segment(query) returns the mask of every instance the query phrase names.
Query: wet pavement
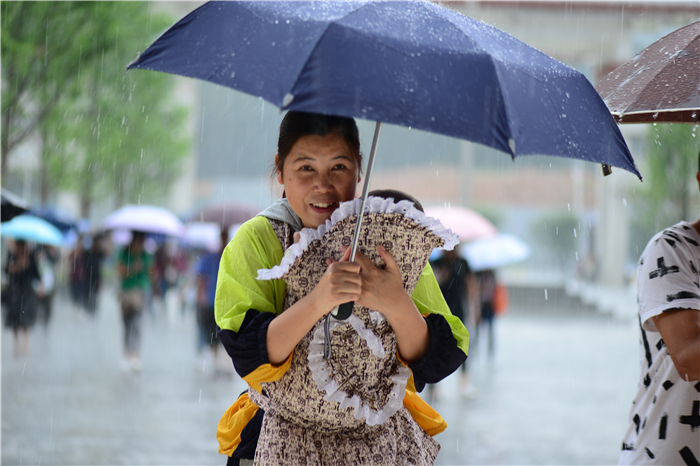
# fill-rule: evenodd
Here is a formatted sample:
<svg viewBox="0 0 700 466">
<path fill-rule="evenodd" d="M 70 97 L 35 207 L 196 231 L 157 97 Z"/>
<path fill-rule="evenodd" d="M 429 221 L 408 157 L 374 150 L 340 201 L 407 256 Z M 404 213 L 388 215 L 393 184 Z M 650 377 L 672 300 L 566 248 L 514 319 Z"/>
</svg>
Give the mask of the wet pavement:
<svg viewBox="0 0 700 466">
<path fill-rule="evenodd" d="M 37 325 L 31 333 L 31 354 L 27 357 L 13 357 L 11 331 L 2 331 L 2 464 L 121 465 L 166 465 L 225 464 L 225 458 L 217 453 L 216 426 L 222 413 L 246 387 L 237 376 L 215 373 L 212 355 L 197 356 L 194 312 L 159 312 L 143 315 L 143 366 L 141 372 L 125 371 L 121 363 L 122 325 L 114 293 L 105 289 L 95 320 L 75 310 L 63 296 L 56 297 L 53 319 L 47 328 Z M 496 464 L 611 464 L 616 462 L 639 369 L 635 321 L 561 309 L 554 313 L 520 310 L 514 302 L 511 311 L 496 324 L 497 352 L 490 358 L 485 348 L 472 354 L 470 370 L 477 395 L 473 398 L 461 396 L 459 375 L 453 375 L 438 386 L 434 406 L 446 419 L 450 427 L 436 438 L 442 446 L 437 465 Z"/>
</svg>

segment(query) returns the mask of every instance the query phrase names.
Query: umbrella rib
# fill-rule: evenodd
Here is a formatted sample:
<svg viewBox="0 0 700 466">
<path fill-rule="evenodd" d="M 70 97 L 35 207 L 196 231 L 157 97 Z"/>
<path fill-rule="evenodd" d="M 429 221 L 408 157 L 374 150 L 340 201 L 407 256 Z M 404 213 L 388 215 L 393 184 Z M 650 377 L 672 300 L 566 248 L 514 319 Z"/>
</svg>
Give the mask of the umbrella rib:
<svg viewBox="0 0 700 466">
<path fill-rule="evenodd" d="M 288 93 L 294 97 L 291 91 L 295 89 L 298 83 L 301 76 L 301 71 L 305 69 L 311 58 L 314 54 L 322 40 L 326 35 L 331 27 L 336 24 L 336 21 L 341 20 L 356 12 L 368 4 L 363 4 L 358 7 L 347 14 L 336 20 L 329 22 L 323 32 L 316 41 L 313 48 L 310 51 L 303 63 L 298 73 L 296 73 L 296 77 L 291 86 Z M 293 99 L 286 104 L 282 103 L 281 110 L 286 109 L 293 101 Z M 345 116 L 351 116 L 350 114 Z"/>
</svg>

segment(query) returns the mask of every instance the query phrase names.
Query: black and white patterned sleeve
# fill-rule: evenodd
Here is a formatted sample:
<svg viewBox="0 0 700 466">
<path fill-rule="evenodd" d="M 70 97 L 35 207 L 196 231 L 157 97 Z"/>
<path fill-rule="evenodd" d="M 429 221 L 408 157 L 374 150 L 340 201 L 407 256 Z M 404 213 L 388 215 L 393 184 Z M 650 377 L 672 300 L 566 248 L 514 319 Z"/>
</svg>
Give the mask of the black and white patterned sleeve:
<svg viewBox="0 0 700 466">
<path fill-rule="evenodd" d="M 651 318 L 671 309 L 700 309 L 700 246 L 697 233 L 689 224 L 681 223 L 658 234 L 650 241 L 640 259 L 637 278 L 640 315 L 645 331 L 658 331 Z"/>
</svg>

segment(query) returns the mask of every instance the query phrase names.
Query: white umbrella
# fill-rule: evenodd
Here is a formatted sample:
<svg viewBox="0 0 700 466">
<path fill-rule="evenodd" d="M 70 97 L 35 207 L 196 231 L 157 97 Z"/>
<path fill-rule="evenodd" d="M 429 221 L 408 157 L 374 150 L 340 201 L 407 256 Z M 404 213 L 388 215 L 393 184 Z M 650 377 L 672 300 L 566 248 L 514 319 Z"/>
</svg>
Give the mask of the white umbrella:
<svg viewBox="0 0 700 466">
<path fill-rule="evenodd" d="M 128 205 L 119 209 L 111 214 L 104 220 L 102 225 L 105 230 L 113 230 L 118 229 L 162 234 L 180 237 L 184 230 L 184 226 L 180 219 L 171 212 L 166 209 L 159 207 L 147 205 Z"/>
<path fill-rule="evenodd" d="M 476 240 L 462 246 L 460 250 L 461 254 L 469 263 L 470 269 L 474 271 L 479 271 L 496 268 L 514 263 L 519 262 L 530 256 L 530 247 L 519 238 L 510 234 L 500 233 L 493 236 Z"/>
<path fill-rule="evenodd" d="M 191 222 L 186 225 L 182 239 L 184 243 L 191 247 L 205 249 L 210 252 L 216 252 L 221 250 L 221 228 L 218 223 L 208 222 Z"/>
</svg>

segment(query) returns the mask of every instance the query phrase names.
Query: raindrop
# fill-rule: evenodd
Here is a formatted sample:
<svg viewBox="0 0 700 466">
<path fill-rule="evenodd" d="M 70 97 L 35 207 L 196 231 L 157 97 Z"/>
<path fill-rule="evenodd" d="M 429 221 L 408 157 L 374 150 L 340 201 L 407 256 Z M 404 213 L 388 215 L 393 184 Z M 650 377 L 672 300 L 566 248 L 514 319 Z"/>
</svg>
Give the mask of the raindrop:
<svg viewBox="0 0 700 466">
<path fill-rule="evenodd" d="M 577 233 L 575 227 L 573 230 L 574 235 L 575 239 L 577 237 Z"/>
<path fill-rule="evenodd" d="M 578 252 L 575 252 L 576 261 L 579 261 Z"/>
<path fill-rule="evenodd" d="M 290 20 L 288 18 L 286 21 L 286 24 L 290 24 Z"/>
<path fill-rule="evenodd" d="M 548 300 L 547 289 L 544 289 L 544 292 L 545 300 Z"/>
<path fill-rule="evenodd" d="M 570 204 L 571 203 L 567 203 L 568 212 L 569 211 L 571 211 Z"/>
<path fill-rule="evenodd" d="M 558 235 L 558 225 L 556 228 L 556 235 Z"/>
<path fill-rule="evenodd" d="M 236 77 L 235 76 L 235 72 L 232 72 L 230 76 L 232 78 Z"/>
<path fill-rule="evenodd" d="M 622 203 L 623 201 L 623 206 L 627 206 L 627 203 L 625 198 L 623 198 Z"/>
</svg>

